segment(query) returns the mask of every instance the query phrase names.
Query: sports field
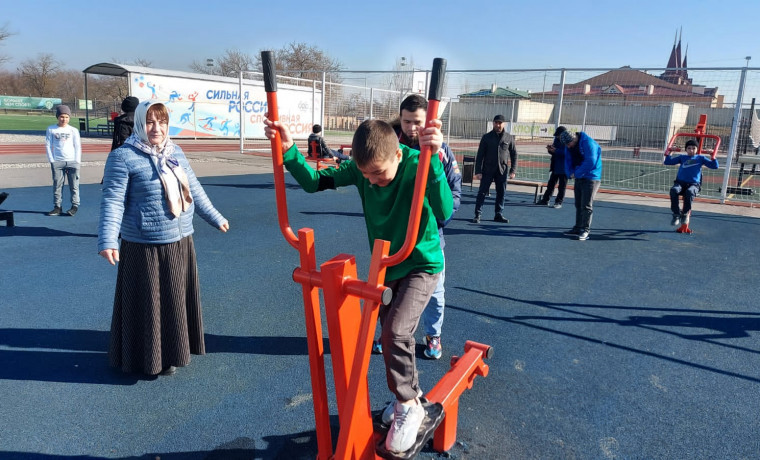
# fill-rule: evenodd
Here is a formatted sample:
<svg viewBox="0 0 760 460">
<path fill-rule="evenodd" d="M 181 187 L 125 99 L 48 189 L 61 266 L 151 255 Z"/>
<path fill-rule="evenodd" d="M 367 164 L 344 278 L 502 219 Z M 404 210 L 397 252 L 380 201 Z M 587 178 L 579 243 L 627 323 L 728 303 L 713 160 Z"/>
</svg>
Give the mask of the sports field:
<svg viewBox="0 0 760 460">
<path fill-rule="evenodd" d="M 0 113 L 0 131 L 41 131 L 43 134 L 47 127 L 57 123 L 54 113 L 39 115 L 14 114 L 9 112 L 5 114 Z M 102 117 L 98 118 L 90 117 L 90 125 L 93 126 L 106 123 L 106 119 Z M 79 128 L 79 124 L 78 117 L 71 116 L 70 123 L 74 127 Z"/>
</svg>

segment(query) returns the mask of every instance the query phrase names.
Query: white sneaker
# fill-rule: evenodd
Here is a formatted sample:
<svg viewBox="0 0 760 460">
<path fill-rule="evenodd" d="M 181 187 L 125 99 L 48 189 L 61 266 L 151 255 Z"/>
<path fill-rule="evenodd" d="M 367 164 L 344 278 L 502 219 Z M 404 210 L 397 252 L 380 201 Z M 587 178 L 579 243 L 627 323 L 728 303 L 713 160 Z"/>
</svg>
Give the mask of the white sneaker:
<svg viewBox="0 0 760 460">
<path fill-rule="evenodd" d="M 385 446 L 389 452 L 398 453 L 403 453 L 410 449 L 415 443 L 418 431 L 425 416 L 425 410 L 419 400 L 415 398 L 415 405 L 411 406 L 399 403 L 395 405 L 394 420 L 386 437 Z"/>
<path fill-rule="evenodd" d="M 382 423 L 386 425 L 390 425 L 394 419 L 395 406 L 398 399 L 393 398 L 395 399 L 389 403 L 384 410 L 382 414 Z M 423 393 L 421 389 L 418 389 L 417 396 L 418 398 L 423 396 Z"/>
</svg>

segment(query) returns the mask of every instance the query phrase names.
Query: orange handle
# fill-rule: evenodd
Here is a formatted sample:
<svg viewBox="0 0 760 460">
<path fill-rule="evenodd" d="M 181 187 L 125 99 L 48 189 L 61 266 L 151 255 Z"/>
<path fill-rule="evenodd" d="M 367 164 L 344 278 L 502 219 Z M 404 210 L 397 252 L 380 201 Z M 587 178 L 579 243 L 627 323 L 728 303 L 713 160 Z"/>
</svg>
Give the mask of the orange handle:
<svg viewBox="0 0 760 460">
<path fill-rule="evenodd" d="M 284 180 L 283 161 L 282 143 L 280 133 L 276 130 L 275 137 L 271 141 L 272 156 L 276 198 L 279 225 L 282 233 L 288 243 L 298 250 L 298 239 L 288 222 L 288 215 L 285 184 Z M 261 55 L 264 77 L 265 89 L 267 97 L 267 101 L 268 119 L 272 121 L 279 121 L 277 98 L 277 88 L 273 53 L 270 51 L 262 51 Z"/>
<path fill-rule="evenodd" d="M 419 163 L 415 180 L 415 187 L 405 240 L 401 249 L 396 253 L 383 259 L 382 266 L 393 266 L 399 264 L 410 255 L 416 243 L 419 230 L 420 220 L 425 196 L 425 192 L 432 153 L 430 146 L 422 146 L 419 158 Z M 430 121 L 437 118 L 443 85 L 446 64 L 446 60 L 441 58 L 435 58 L 433 64 L 425 128 L 430 127 Z"/>
</svg>

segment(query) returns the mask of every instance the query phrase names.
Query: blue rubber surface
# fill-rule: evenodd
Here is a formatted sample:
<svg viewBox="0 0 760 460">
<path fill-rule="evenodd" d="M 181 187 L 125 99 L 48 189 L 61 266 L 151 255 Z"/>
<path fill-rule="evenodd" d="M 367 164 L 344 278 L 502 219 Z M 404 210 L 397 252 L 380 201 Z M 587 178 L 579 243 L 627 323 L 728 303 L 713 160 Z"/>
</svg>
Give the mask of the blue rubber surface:
<svg viewBox="0 0 760 460">
<path fill-rule="evenodd" d="M 696 202 L 691 224 L 693 236 L 674 233 L 668 209 L 597 201 L 591 238 L 583 243 L 561 235 L 575 220 L 571 196 L 560 210 L 532 205 L 532 195 L 507 191 L 509 224 L 491 223 L 492 201 L 486 201 L 482 224 L 471 224 L 475 192 L 464 192 L 462 206 L 447 230 L 447 303 L 441 361 L 425 360 L 418 330 L 418 365 L 423 389 L 430 389 L 446 371 L 452 354 L 461 354 L 466 339 L 486 343 L 495 348 L 488 377 L 478 378 L 460 400 L 458 442 L 448 454 L 455 459 L 759 458 L 760 322 L 757 297 L 759 219 L 703 213 Z M 16 188 L 2 207 L 15 211 L 16 228 L 0 228 L 0 459 L 84 458 L 151 459 L 315 459 L 316 446 L 301 292 L 290 276 L 299 259 L 278 230 L 271 174 L 201 178 L 214 204 L 231 222 L 231 231 L 224 235 L 197 218 L 195 225 L 208 352 L 172 376 L 147 380 L 108 369 L 106 354 L 116 270 L 95 253 L 100 185 L 82 185 L 82 206 L 75 218 L 44 216 L 51 207 L 51 187 Z M 287 177 L 291 227 L 315 228 L 318 263 L 342 252 L 356 255 L 361 278 L 366 278 L 370 253 L 358 195 L 352 188 L 307 195 Z M 389 398 L 381 357 L 373 355 L 368 376 L 373 409 L 381 409 Z M 338 429 L 331 374 L 328 378 L 334 436 Z M 428 447 L 418 457 L 439 458 Z"/>
</svg>

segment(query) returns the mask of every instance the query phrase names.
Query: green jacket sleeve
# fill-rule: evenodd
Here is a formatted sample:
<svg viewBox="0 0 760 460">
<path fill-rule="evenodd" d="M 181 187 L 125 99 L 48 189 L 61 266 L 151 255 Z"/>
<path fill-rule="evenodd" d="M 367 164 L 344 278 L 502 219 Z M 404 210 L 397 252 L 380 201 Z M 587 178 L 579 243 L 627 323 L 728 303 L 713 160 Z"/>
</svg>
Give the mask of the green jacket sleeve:
<svg viewBox="0 0 760 460">
<path fill-rule="evenodd" d="M 334 189 L 341 186 L 351 185 L 355 184 L 358 171 L 352 161 L 345 162 L 338 168 L 329 168 L 317 171 L 310 167 L 303 156 L 298 150 L 295 144 L 283 154 L 283 161 L 286 168 L 306 192 L 311 193 L 328 189 Z"/>
</svg>

